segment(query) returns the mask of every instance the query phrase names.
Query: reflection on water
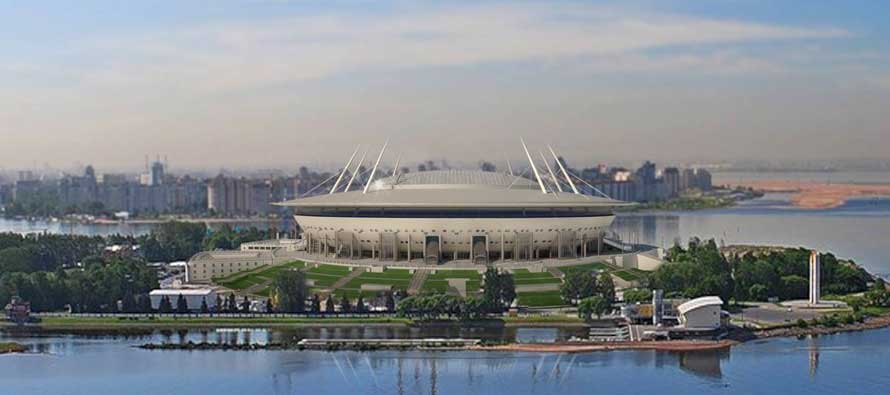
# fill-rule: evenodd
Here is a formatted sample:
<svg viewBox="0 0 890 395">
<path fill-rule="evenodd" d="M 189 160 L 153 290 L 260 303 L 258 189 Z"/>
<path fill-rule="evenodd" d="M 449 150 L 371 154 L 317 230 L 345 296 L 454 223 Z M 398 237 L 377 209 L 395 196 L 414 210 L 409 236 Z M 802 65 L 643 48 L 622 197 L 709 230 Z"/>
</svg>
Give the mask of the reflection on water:
<svg viewBox="0 0 890 395">
<path fill-rule="evenodd" d="M 621 351 L 572 354 L 547 354 L 487 352 L 416 352 L 224 351 L 149 351 L 131 347 L 149 341 L 181 342 L 189 339 L 228 342 L 260 342 L 305 334 L 298 330 L 239 330 L 167 331 L 138 336 L 77 336 L 71 335 L 19 336 L 14 339 L 44 354 L 0 356 L 0 384 L 6 393 L 68 394 L 120 393 L 237 394 L 346 394 L 541 394 L 590 392 L 683 394 L 688 393 L 880 393 L 890 381 L 883 368 L 890 353 L 890 330 L 845 334 L 812 339 L 780 339 L 744 344 L 731 350 L 685 353 L 642 351 Z"/>
<path fill-rule="evenodd" d="M 818 338 L 810 338 L 810 345 L 808 350 L 809 362 L 809 368 L 810 376 L 813 377 L 815 376 L 818 370 L 819 360 L 819 355 Z"/>
<path fill-rule="evenodd" d="M 710 350 L 712 351 L 688 352 L 678 353 L 679 366 L 683 370 L 687 372 L 705 377 L 716 378 L 722 377 L 721 366 L 721 361 L 729 358 L 730 350 Z"/>
</svg>

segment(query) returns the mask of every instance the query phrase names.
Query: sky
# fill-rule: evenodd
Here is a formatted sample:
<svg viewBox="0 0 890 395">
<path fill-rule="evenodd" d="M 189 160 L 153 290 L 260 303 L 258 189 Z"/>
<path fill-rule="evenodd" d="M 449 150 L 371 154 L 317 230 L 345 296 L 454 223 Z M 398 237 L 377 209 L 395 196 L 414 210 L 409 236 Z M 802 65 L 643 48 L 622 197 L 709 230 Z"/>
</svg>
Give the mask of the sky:
<svg viewBox="0 0 890 395">
<path fill-rule="evenodd" d="M 139 169 L 146 155 L 161 155 L 180 168 L 258 168 L 306 164 L 326 166 L 344 162 L 359 143 L 371 158 L 388 138 L 386 161 L 440 159 L 454 162 L 524 158 L 519 138 L 524 137 L 533 153 L 551 144 L 573 164 L 650 159 L 683 163 L 730 160 L 890 159 L 890 2 L 853 0 L 565 1 L 339 1 L 335 0 L 171 1 L 3 1 L 0 16 L 0 169 L 93 164 L 98 168 Z"/>
</svg>

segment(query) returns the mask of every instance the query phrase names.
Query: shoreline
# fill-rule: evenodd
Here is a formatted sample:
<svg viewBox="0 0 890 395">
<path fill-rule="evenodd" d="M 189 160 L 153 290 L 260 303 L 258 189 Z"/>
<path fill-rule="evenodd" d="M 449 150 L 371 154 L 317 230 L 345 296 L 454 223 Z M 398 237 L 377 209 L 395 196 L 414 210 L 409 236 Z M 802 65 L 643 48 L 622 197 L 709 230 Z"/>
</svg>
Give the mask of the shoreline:
<svg viewBox="0 0 890 395">
<path fill-rule="evenodd" d="M 738 186 L 771 193 L 788 193 L 792 194 L 790 199 L 793 206 L 797 208 L 813 210 L 836 208 L 845 204 L 849 199 L 868 197 L 890 196 L 890 185 L 878 184 L 827 183 L 807 181 L 774 180 L 772 181 L 739 181 L 728 184 L 734 186 Z"/>
</svg>

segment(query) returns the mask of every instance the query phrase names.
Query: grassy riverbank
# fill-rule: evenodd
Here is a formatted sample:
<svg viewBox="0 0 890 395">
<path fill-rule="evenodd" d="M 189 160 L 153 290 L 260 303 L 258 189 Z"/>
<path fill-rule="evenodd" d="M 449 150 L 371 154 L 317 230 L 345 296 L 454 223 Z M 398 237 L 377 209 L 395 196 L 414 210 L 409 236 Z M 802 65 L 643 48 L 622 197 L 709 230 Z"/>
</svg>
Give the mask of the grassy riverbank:
<svg viewBox="0 0 890 395">
<path fill-rule="evenodd" d="M 145 317 L 135 318 L 113 317 L 82 317 L 78 316 L 42 317 L 41 322 L 31 327 L 43 329 L 125 329 L 130 328 L 147 329 L 239 327 L 285 327 L 290 326 L 301 327 L 350 326 L 413 326 L 436 325 L 491 326 L 535 326 L 539 325 L 558 326 L 570 326 L 587 325 L 575 316 L 547 316 L 509 317 L 477 321 L 466 321 L 450 320 L 425 322 L 407 318 L 389 317 L 366 317 L 348 318 L 342 317 L 314 318 L 252 317 Z"/>
<path fill-rule="evenodd" d="M 35 326 L 47 329 L 74 328 L 125 328 L 132 327 L 136 328 L 219 327 L 263 327 L 286 326 L 315 326 L 390 325 L 397 326 L 414 324 L 411 319 L 384 317 L 362 318 L 288 318 L 270 317 L 248 318 L 212 317 L 191 318 L 187 317 L 160 317 L 135 319 L 114 317 L 83 317 L 69 316 L 67 317 L 43 317 L 41 322 Z"/>
<path fill-rule="evenodd" d="M 13 353 L 20 353 L 26 351 L 26 348 L 22 345 L 18 343 L 12 342 L 0 342 L 0 354 Z"/>
</svg>

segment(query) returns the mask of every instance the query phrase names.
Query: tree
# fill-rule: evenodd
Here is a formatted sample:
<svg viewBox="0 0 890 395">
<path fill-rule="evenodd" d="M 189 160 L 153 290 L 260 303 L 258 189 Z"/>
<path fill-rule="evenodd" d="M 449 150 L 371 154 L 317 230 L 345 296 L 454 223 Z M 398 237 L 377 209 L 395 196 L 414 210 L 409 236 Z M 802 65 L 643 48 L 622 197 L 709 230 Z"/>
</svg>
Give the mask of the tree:
<svg viewBox="0 0 890 395">
<path fill-rule="evenodd" d="M 392 292 L 388 292 L 386 295 L 386 299 L 385 303 L 387 311 L 391 312 L 395 312 L 395 300 Z"/>
<path fill-rule="evenodd" d="M 202 314 L 206 314 L 209 313 L 209 309 L 206 300 L 206 298 L 202 298 L 202 302 L 200 307 L 200 311 Z"/>
<path fill-rule="evenodd" d="M 249 313 L 250 311 L 250 302 L 246 295 L 245 295 L 240 305 L 240 312 L 243 313 Z"/>
<path fill-rule="evenodd" d="M 315 313 L 319 313 L 321 310 L 321 303 L 320 298 L 318 294 L 314 294 L 312 298 L 311 308 L 311 312 Z"/>
<path fill-rule="evenodd" d="M 165 295 L 166 296 L 162 296 L 161 301 L 160 299 L 158 311 L 161 313 L 168 313 L 172 312 L 172 305 L 168 297 Z"/>
<path fill-rule="evenodd" d="M 183 295 L 179 294 L 177 298 L 176 308 L 176 312 L 180 314 L 183 314 L 188 313 L 188 307 L 187 302 Z"/>
<path fill-rule="evenodd" d="M 226 311 L 229 313 L 236 313 L 237 311 L 237 303 L 236 298 L 234 293 L 232 293 L 228 295 L 226 306 Z"/>
<path fill-rule="evenodd" d="M 629 304 L 640 303 L 647 303 L 651 302 L 652 298 L 652 291 L 646 288 L 635 288 L 633 289 L 628 289 L 624 290 L 623 294 L 623 298 L 624 302 Z"/>
<path fill-rule="evenodd" d="M 362 313 L 366 312 L 366 306 L 364 302 L 363 298 L 361 294 L 359 294 L 354 310 L 358 313 Z"/>
<path fill-rule="evenodd" d="M 498 271 L 495 267 L 489 267 L 484 274 L 484 285 L 483 300 L 488 308 L 487 310 L 491 312 L 500 313 L 513 302 L 516 296 L 514 280 L 512 274 Z"/>
<path fill-rule="evenodd" d="M 761 284 L 754 284 L 749 288 L 748 293 L 749 297 L 753 300 L 758 301 L 766 301 L 769 296 L 767 287 Z"/>
<path fill-rule="evenodd" d="M 286 270 L 281 272 L 277 275 L 273 284 L 278 296 L 278 310 L 282 312 L 291 313 L 297 313 L 305 311 L 306 290 L 305 273 L 293 270 Z"/>
<path fill-rule="evenodd" d="M 563 283 L 560 287 L 560 294 L 564 301 L 571 304 L 575 304 L 583 299 L 591 296 L 596 293 L 596 281 L 591 272 L 577 270 L 579 271 L 571 271 L 567 272 Z"/>
<path fill-rule="evenodd" d="M 599 295 L 595 295 L 584 299 L 579 303 L 578 310 L 579 317 L 586 320 L 590 319 L 592 315 L 596 315 L 598 319 L 604 314 L 608 312 L 611 308 L 611 304 L 603 297 Z"/>
<path fill-rule="evenodd" d="M 342 308 L 340 309 L 341 313 L 347 313 L 352 312 L 352 307 L 350 303 L 349 298 L 344 296 L 341 300 L 340 307 Z"/>
<path fill-rule="evenodd" d="M 147 295 L 141 295 L 138 297 L 139 311 L 139 312 L 144 313 L 150 313 L 154 310 L 153 309 L 151 305 L 151 300 L 149 296 Z"/>
<path fill-rule="evenodd" d="M 224 304 L 223 300 L 219 294 L 217 294 L 216 297 L 216 302 L 215 309 L 218 313 L 219 312 L 225 311 Z"/>
<path fill-rule="evenodd" d="M 603 272 L 599 274 L 596 281 L 596 290 L 606 301 L 610 303 L 614 303 L 616 296 L 615 288 L 613 280 L 611 274 Z"/>
<path fill-rule="evenodd" d="M 801 276 L 795 275 L 781 276 L 781 288 L 782 293 L 780 295 L 784 300 L 801 299 L 808 297 L 809 281 Z"/>
<path fill-rule="evenodd" d="M 122 312 L 127 313 L 133 313 L 138 312 L 137 302 L 132 292 L 128 289 L 121 300 L 121 308 Z"/>
</svg>

